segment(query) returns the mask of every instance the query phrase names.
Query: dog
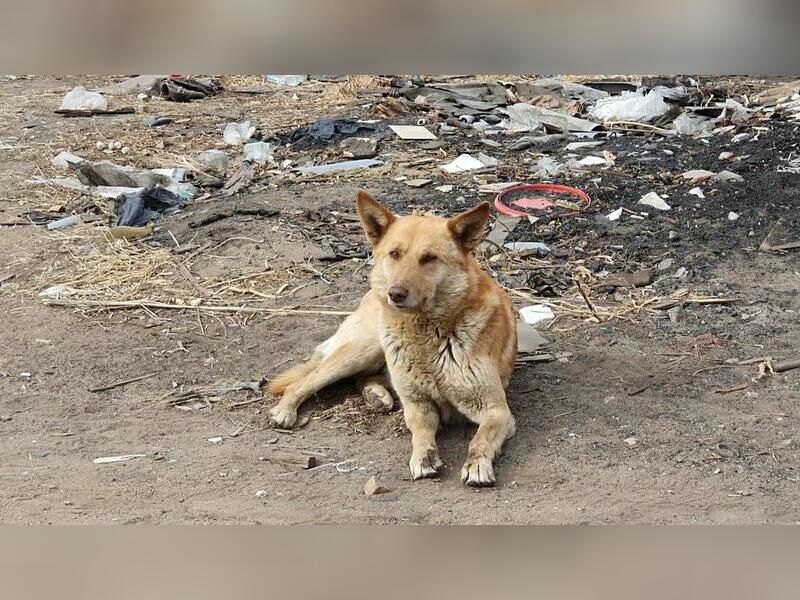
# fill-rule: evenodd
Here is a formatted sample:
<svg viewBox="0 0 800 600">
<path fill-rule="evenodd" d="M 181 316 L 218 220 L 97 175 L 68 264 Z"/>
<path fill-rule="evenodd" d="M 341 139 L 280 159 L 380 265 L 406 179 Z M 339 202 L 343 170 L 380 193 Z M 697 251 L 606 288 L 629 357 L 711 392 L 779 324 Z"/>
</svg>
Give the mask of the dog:
<svg viewBox="0 0 800 600">
<path fill-rule="evenodd" d="M 435 437 L 440 426 L 461 416 L 478 425 L 461 472 L 461 480 L 469 486 L 485 487 L 495 485 L 493 462 L 506 439 L 515 433 L 515 422 L 507 403 L 505 391 L 509 383 L 517 353 L 516 319 L 509 296 L 478 264 L 473 255 L 483 236 L 491 212 L 488 201 L 450 219 L 429 215 L 397 216 L 366 192 L 357 193 L 357 211 L 365 234 L 372 247 L 374 262 L 368 291 L 355 312 L 346 318 L 335 334 L 316 348 L 310 360 L 277 375 L 268 386 L 271 393 L 282 398 L 269 414 L 276 425 L 287 429 L 295 424 L 298 406 L 317 391 L 341 379 L 353 376 L 366 401 L 389 411 L 393 405 L 392 387 L 400 400 L 411 437 L 412 450 L 409 465 L 413 479 L 436 477 L 442 466 Z"/>
</svg>

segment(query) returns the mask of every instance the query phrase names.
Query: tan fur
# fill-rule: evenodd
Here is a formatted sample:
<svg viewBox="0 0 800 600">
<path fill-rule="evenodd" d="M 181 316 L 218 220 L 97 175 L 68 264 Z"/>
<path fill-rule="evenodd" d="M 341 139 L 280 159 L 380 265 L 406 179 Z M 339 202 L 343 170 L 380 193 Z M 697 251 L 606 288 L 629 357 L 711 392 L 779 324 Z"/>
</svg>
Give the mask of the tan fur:
<svg viewBox="0 0 800 600">
<path fill-rule="evenodd" d="M 319 360 L 303 379 L 295 380 L 311 362 L 278 376 L 291 384 L 283 386 L 284 396 L 271 413 L 274 421 L 285 428 L 294 424 L 297 408 L 307 397 L 335 380 L 356 375 L 363 395 L 373 405 L 391 408 L 391 396 L 381 371 L 386 370 L 403 407 L 405 420 L 412 435 L 411 473 L 414 478 L 435 476 L 442 465 L 435 439 L 440 424 L 460 415 L 479 425 L 462 470 L 462 481 L 475 486 L 494 485 L 493 461 L 505 440 L 514 433 L 514 421 L 504 395 L 513 369 L 517 347 L 515 317 L 509 297 L 479 266 L 471 254 L 481 240 L 489 214 L 488 202 L 449 220 L 433 216 L 414 215 L 398 218 L 363 191 L 356 205 L 366 236 L 373 246 L 374 262 L 370 288 L 357 311 L 342 324 L 336 334 L 318 347 L 312 360 Z"/>
<path fill-rule="evenodd" d="M 298 382 L 308 375 L 319 365 L 321 361 L 318 355 L 314 355 L 307 361 L 283 371 L 273 378 L 268 385 L 268 390 L 272 395 L 279 396 L 283 395 L 286 390 L 289 386 Z"/>
</svg>

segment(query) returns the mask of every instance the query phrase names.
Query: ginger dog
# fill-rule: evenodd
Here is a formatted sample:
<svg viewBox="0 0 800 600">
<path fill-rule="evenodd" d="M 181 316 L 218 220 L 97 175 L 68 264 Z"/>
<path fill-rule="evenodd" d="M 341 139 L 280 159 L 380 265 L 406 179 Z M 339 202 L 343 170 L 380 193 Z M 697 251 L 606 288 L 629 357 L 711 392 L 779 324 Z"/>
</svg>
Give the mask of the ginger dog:
<svg viewBox="0 0 800 600">
<path fill-rule="evenodd" d="M 358 192 L 357 211 L 375 258 L 370 288 L 357 310 L 344 321 L 335 335 L 318 346 L 310 360 L 278 375 L 269 385 L 270 392 L 283 398 L 270 412 L 273 421 L 280 427 L 291 427 L 296 421 L 298 407 L 310 396 L 331 383 L 347 377 L 357 377 L 357 384 L 369 403 L 391 409 L 393 401 L 388 386 L 393 387 L 402 404 L 405 421 L 413 439 L 409 465 L 413 479 L 436 476 L 443 464 L 439 457 L 436 436 L 440 423 L 446 423 L 460 414 L 478 425 L 461 472 L 461 480 L 471 486 L 492 486 L 495 482 L 493 463 L 505 440 L 515 432 L 515 424 L 504 394 L 514 366 L 517 349 L 516 321 L 509 297 L 477 263 L 472 254 L 482 238 L 490 213 L 487 201 L 451 219 L 419 214 L 399 218 L 365 192 Z"/>
</svg>

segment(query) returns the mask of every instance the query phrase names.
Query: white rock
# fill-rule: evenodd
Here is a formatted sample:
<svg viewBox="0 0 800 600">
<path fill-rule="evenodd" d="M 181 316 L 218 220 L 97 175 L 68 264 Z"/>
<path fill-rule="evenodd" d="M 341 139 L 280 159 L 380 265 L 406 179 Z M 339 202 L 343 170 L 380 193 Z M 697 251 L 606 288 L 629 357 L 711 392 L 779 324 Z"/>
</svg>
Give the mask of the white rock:
<svg viewBox="0 0 800 600">
<path fill-rule="evenodd" d="M 688 192 L 690 195 L 694 195 L 698 197 L 699 198 L 704 199 L 705 197 L 704 193 L 700 187 L 694 187 Z"/>
<path fill-rule="evenodd" d="M 618 221 L 621 217 L 623 212 L 623 208 L 619 206 L 619 208 L 612 212 L 605 216 L 608 221 Z"/>
<path fill-rule="evenodd" d="M 656 192 L 650 192 L 644 196 L 640 199 L 638 203 L 640 204 L 649 206 L 658 210 L 667 211 L 671 209 L 671 206 L 664 201 Z"/>
<path fill-rule="evenodd" d="M 735 221 L 741 216 L 737 213 L 732 211 L 728 213 L 727 217 L 729 221 Z"/>
</svg>

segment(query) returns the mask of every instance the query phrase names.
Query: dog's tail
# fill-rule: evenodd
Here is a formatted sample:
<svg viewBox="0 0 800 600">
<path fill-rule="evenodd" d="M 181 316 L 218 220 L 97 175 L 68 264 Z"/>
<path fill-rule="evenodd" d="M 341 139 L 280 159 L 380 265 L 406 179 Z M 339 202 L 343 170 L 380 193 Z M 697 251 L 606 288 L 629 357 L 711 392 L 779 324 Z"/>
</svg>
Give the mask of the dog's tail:
<svg viewBox="0 0 800 600">
<path fill-rule="evenodd" d="M 289 386 L 299 381 L 308 375 L 321 363 L 321 359 L 318 354 L 314 354 L 308 361 L 297 365 L 279 373 L 269 382 L 268 387 L 269 392 L 275 396 L 282 396 Z"/>
</svg>

